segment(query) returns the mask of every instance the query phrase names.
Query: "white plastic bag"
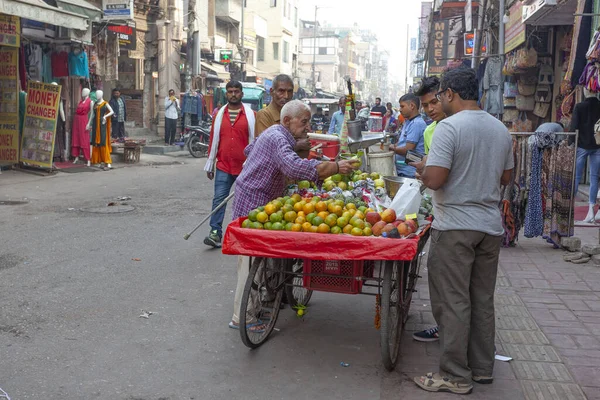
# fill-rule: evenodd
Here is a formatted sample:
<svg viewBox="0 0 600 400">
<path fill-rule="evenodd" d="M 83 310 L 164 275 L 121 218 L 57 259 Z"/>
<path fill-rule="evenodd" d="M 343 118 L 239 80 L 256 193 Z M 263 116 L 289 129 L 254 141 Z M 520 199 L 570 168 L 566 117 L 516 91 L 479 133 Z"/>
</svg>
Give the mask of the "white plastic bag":
<svg viewBox="0 0 600 400">
<path fill-rule="evenodd" d="M 420 191 L 421 183 L 415 179 L 406 179 L 403 184 L 396 194 L 389 207 L 393 209 L 396 213 L 397 217 L 404 217 L 411 214 L 416 214 L 419 212 L 422 196 Z"/>
</svg>

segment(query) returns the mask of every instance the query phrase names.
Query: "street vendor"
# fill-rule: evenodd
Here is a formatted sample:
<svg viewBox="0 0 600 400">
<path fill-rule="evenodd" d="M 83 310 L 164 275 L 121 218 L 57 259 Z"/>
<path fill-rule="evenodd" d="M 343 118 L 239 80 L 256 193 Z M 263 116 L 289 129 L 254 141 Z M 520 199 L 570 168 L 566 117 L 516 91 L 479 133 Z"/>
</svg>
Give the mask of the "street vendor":
<svg viewBox="0 0 600 400">
<path fill-rule="evenodd" d="M 265 131 L 245 149 L 247 159 L 242 171 L 236 182 L 235 197 L 232 216 L 234 220 L 240 217 L 245 216 L 252 210 L 282 195 L 286 187 L 286 179 L 317 181 L 338 173 L 343 174 L 349 174 L 358 167 L 358 160 L 346 160 L 325 162 L 300 158 L 294 150 L 297 140 L 305 138 L 310 130 L 310 124 L 311 116 L 309 107 L 301 101 L 293 100 L 284 105 L 281 111 L 281 124 L 272 126 Z M 240 256 L 238 262 L 238 278 L 234 304 L 234 312 L 232 320 L 229 324 L 230 328 L 239 329 L 239 317 L 242 295 L 249 271 L 249 257 Z M 249 329 L 254 332 L 265 328 L 258 320 Z"/>
</svg>

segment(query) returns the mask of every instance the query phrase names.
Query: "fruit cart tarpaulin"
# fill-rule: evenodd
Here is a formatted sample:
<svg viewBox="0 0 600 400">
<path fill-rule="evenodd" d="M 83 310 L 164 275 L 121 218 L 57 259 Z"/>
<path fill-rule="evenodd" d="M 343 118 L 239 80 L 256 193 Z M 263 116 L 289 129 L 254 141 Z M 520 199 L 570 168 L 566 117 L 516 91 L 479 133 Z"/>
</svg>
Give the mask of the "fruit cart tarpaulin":
<svg viewBox="0 0 600 400">
<path fill-rule="evenodd" d="M 394 239 L 371 236 L 354 236 L 342 234 L 338 235 L 287 231 L 278 231 L 242 228 L 241 223 L 246 218 L 240 218 L 230 223 L 225 233 L 222 250 L 224 254 L 276 258 L 308 258 L 318 260 L 390 260 L 411 261 L 417 253 L 418 239 Z"/>
</svg>

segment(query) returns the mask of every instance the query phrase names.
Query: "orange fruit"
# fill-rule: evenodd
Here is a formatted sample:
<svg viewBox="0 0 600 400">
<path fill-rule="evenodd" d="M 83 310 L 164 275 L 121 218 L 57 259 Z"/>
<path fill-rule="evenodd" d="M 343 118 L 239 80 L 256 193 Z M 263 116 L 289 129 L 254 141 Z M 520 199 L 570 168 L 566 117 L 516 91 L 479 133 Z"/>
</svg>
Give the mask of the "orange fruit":
<svg viewBox="0 0 600 400">
<path fill-rule="evenodd" d="M 294 211 L 293 205 L 287 204 L 286 204 L 282 207 L 281 211 L 282 210 L 284 214 L 291 211 Z"/>
<path fill-rule="evenodd" d="M 252 228 L 255 229 L 264 229 L 263 224 L 259 222 L 253 222 L 252 224 Z"/>
<path fill-rule="evenodd" d="M 342 216 L 337 219 L 336 223 L 338 227 L 343 228 L 347 225 L 348 225 L 349 221 L 347 217 Z"/>
<path fill-rule="evenodd" d="M 338 226 L 334 226 L 333 228 L 332 226 L 330 233 L 333 234 L 341 234 L 343 229 Z"/>
<path fill-rule="evenodd" d="M 356 205 L 353 203 L 350 203 L 346 204 L 346 209 L 350 210 L 352 209 L 356 210 Z"/>
<path fill-rule="evenodd" d="M 310 222 L 306 222 L 302 224 L 302 230 L 305 232 L 310 232 L 312 225 Z"/>
<path fill-rule="evenodd" d="M 317 227 L 317 232 L 320 233 L 329 233 L 330 231 L 330 226 L 324 222 Z"/>
<path fill-rule="evenodd" d="M 297 217 L 297 213 L 294 211 L 289 211 L 284 214 L 284 220 L 288 222 L 293 222 L 295 221 Z"/>
<path fill-rule="evenodd" d="M 287 231 L 291 231 L 294 224 L 293 222 L 288 222 L 285 226 L 285 230 Z"/>
<path fill-rule="evenodd" d="M 311 226 L 310 231 L 312 233 L 318 233 L 318 227 L 316 226 Z"/>
<path fill-rule="evenodd" d="M 324 219 L 328 217 L 329 213 L 326 211 L 320 211 L 322 212 L 318 212 L 317 216 L 318 216 Z"/>
<path fill-rule="evenodd" d="M 306 222 L 306 218 L 301 216 L 299 216 L 295 219 L 295 223 L 300 224 L 302 224 Z"/>
<path fill-rule="evenodd" d="M 243 221 L 241 227 L 244 228 L 248 228 L 250 227 L 249 225 L 253 222 L 248 219 L 247 219 Z"/>
<path fill-rule="evenodd" d="M 297 211 L 297 216 L 300 217 L 306 217 L 306 215 L 303 211 L 299 211 L 298 213 Z"/>
<path fill-rule="evenodd" d="M 315 204 L 315 210 L 318 212 L 327 211 L 328 207 L 326 203 L 322 201 L 320 201 Z"/>
<path fill-rule="evenodd" d="M 337 216 L 334 214 L 329 214 L 325 219 L 325 224 L 326 224 L 331 227 L 332 227 L 336 226 L 337 222 Z"/>
<path fill-rule="evenodd" d="M 353 236 L 363 236 L 363 230 L 359 228 L 355 227 L 351 230 L 350 234 Z"/>
<path fill-rule="evenodd" d="M 345 211 L 342 213 L 342 217 L 346 218 L 348 220 L 352 217 L 352 213 L 348 211 Z"/>
<path fill-rule="evenodd" d="M 292 225 L 291 231 L 296 232 L 301 232 L 302 230 L 302 225 L 298 223 L 296 223 Z"/>
<path fill-rule="evenodd" d="M 330 211 L 339 217 L 341 217 L 343 214 L 343 208 L 341 206 L 337 205 L 334 204 L 332 208 L 333 210 L 334 211 Z"/>
<path fill-rule="evenodd" d="M 354 227 L 351 225 L 350 224 L 346 225 L 343 229 L 343 233 L 346 234 L 351 234 L 351 232 Z"/>
<path fill-rule="evenodd" d="M 303 206 L 303 210 L 302 211 L 308 215 L 309 214 L 314 212 L 315 210 L 315 204 L 311 202 L 312 203 L 307 203 Z"/>
<path fill-rule="evenodd" d="M 277 209 L 278 212 L 283 206 L 283 203 L 281 198 L 278 199 L 271 202 Z"/>
<path fill-rule="evenodd" d="M 363 236 L 372 236 L 373 232 L 372 234 L 372 229 L 369 227 L 365 227 L 363 230 Z"/>
<path fill-rule="evenodd" d="M 365 228 L 365 222 L 362 220 L 356 217 L 354 217 L 350 220 L 350 224 L 356 228 L 363 229 Z"/>
<path fill-rule="evenodd" d="M 300 202 L 302 199 L 302 197 L 297 193 L 296 193 L 292 195 L 291 198 L 292 199 L 296 202 Z"/>
<path fill-rule="evenodd" d="M 284 225 L 280 222 L 276 222 L 272 224 L 272 230 L 285 230 L 285 229 Z"/>
<path fill-rule="evenodd" d="M 272 223 L 268 221 L 269 222 L 264 223 L 264 226 L 263 226 L 265 230 L 270 230 L 274 229 L 272 227 L 273 224 Z"/>
<path fill-rule="evenodd" d="M 334 213 L 334 211 L 336 204 L 332 201 L 330 201 L 327 205 L 327 211 L 331 212 L 329 213 Z"/>
<path fill-rule="evenodd" d="M 265 206 L 265 213 L 266 211 L 267 215 L 270 215 L 276 212 L 277 211 L 277 207 L 274 204 L 270 203 Z"/>
<path fill-rule="evenodd" d="M 307 202 L 301 201 L 298 202 L 293 205 L 293 207 L 294 211 L 299 212 L 303 210 L 303 208 L 306 203 Z"/>
<path fill-rule="evenodd" d="M 356 217 L 364 220 L 365 218 L 365 214 L 359 210 L 358 209 L 354 215 L 354 217 Z"/>
<path fill-rule="evenodd" d="M 257 220 L 257 216 L 259 212 L 258 210 L 252 210 L 248 215 L 248 220 L 251 222 L 256 222 Z"/>
<path fill-rule="evenodd" d="M 334 202 L 335 204 L 340 206 L 343 207 L 345 206 L 345 204 L 343 200 L 335 200 Z"/>
<path fill-rule="evenodd" d="M 257 213 L 255 217 L 257 222 L 264 223 L 269 220 L 269 216 L 266 212 L 262 211 L 262 212 Z"/>
<path fill-rule="evenodd" d="M 308 214 L 306 217 L 306 221 L 312 224 L 313 220 L 317 215 L 317 214 L 313 212 L 313 213 Z"/>
<path fill-rule="evenodd" d="M 323 218 L 319 216 L 315 216 L 312 220 L 312 225 L 314 226 L 318 226 L 324 223 L 324 218 Z"/>
<path fill-rule="evenodd" d="M 270 215 L 269 220 L 273 223 L 280 222 L 283 220 L 283 216 L 282 213 L 278 212 L 277 212 Z"/>
</svg>

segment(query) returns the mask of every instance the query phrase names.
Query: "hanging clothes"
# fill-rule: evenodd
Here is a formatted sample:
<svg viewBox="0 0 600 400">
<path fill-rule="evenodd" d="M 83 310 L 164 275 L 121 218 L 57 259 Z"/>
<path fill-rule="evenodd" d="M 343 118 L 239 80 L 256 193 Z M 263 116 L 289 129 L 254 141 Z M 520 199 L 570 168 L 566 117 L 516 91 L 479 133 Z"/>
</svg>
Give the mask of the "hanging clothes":
<svg viewBox="0 0 600 400">
<path fill-rule="evenodd" d="M 62 78 L 70 76 L 69 75 L 68 60 L 68 53 L 64 51 L 59 52 L 53 52 L 51 56 L 51 61 L 52 73 L 53 77 L 58 78 Z"/>
<path fill-rule="evenodd" d="M 486 101 L 484 110 L 493 115 L 499 115 L 504 113 L 503 100 L 503 96 L 502 92 L 503 88 L 503 78 L 502 69 L 503 65 L 501 59 L 497 57 L 493 57 L 488 60 L 485 70 L 483 89 L 487 92 Z"/>
<path fill-rule="evenodd" d="M 83 77 L 89 79 L 89 69 L 87 53 L 84 51 L 75 52 L 77 51 L 71 51 L 68 56 L 69 76 Z"/>
<path fill-rule="evenodd" d="M 79 157 L 81 152 L 86 161 L 90 159 L 90 139 L 89 132 L 86 128 L 88 123 L 88 118 L 91 108 L 92 100 L 88 97 L 80 101 L 78 105 L 73 119 L 72 132 L 72 155 L 75 157 Z"/>
<path fill-rule="evenodd" d="M 56 123 L 56 127 L 54 147 L 54 152 L 53 157 L 54 161 L 64 161 L 64 151 L 66 148 L 66 142 L 65 121 L 63 121 L 60 112 L 59 112 L 57 116 Z M 65 100 L 60 99 L 58 104 L 62 104 L 63 110 Z"/>
<path fill-rule="evenodd" d="M 42 71 L 43 67 L 42 60 L 42 54 L 43 54 L 41 46 L 34 44 L 30 44 L 25 47 L 25 52 L 27 68 L 28 78 L 35 81 L 42 81 Z"/>
<path fill-rule="evenodd" d="M 47 53 L 42 53 L 42 81 L 45 83 L 52 83 L 53 81 L 53 76 L 51 62 L 51 53 L 49 52 Z"/>
<path fill-rule="evenodd" d="M 25 58 L 25 54 L 24 47 L 20 47 L 19 58 L 19 79 L 22 92 L 27 90 L 27 72 Z"/>
<path fill-rule="evenodd" d="M 92 145 L 91 164 L 97 164 L 101 163 L 112 164 L 111 155 L 112 149 L 110 140 L 111 136 L 111 118 L 106 118 L 106 122 L 103 124 L 103 117 L 110 112 L 108 102 L 103 100 L 102 103 L 96 103 L 93 108 L 92 126 L 90 134 L 91 138 L 90 144 Z"/>
</svg>

